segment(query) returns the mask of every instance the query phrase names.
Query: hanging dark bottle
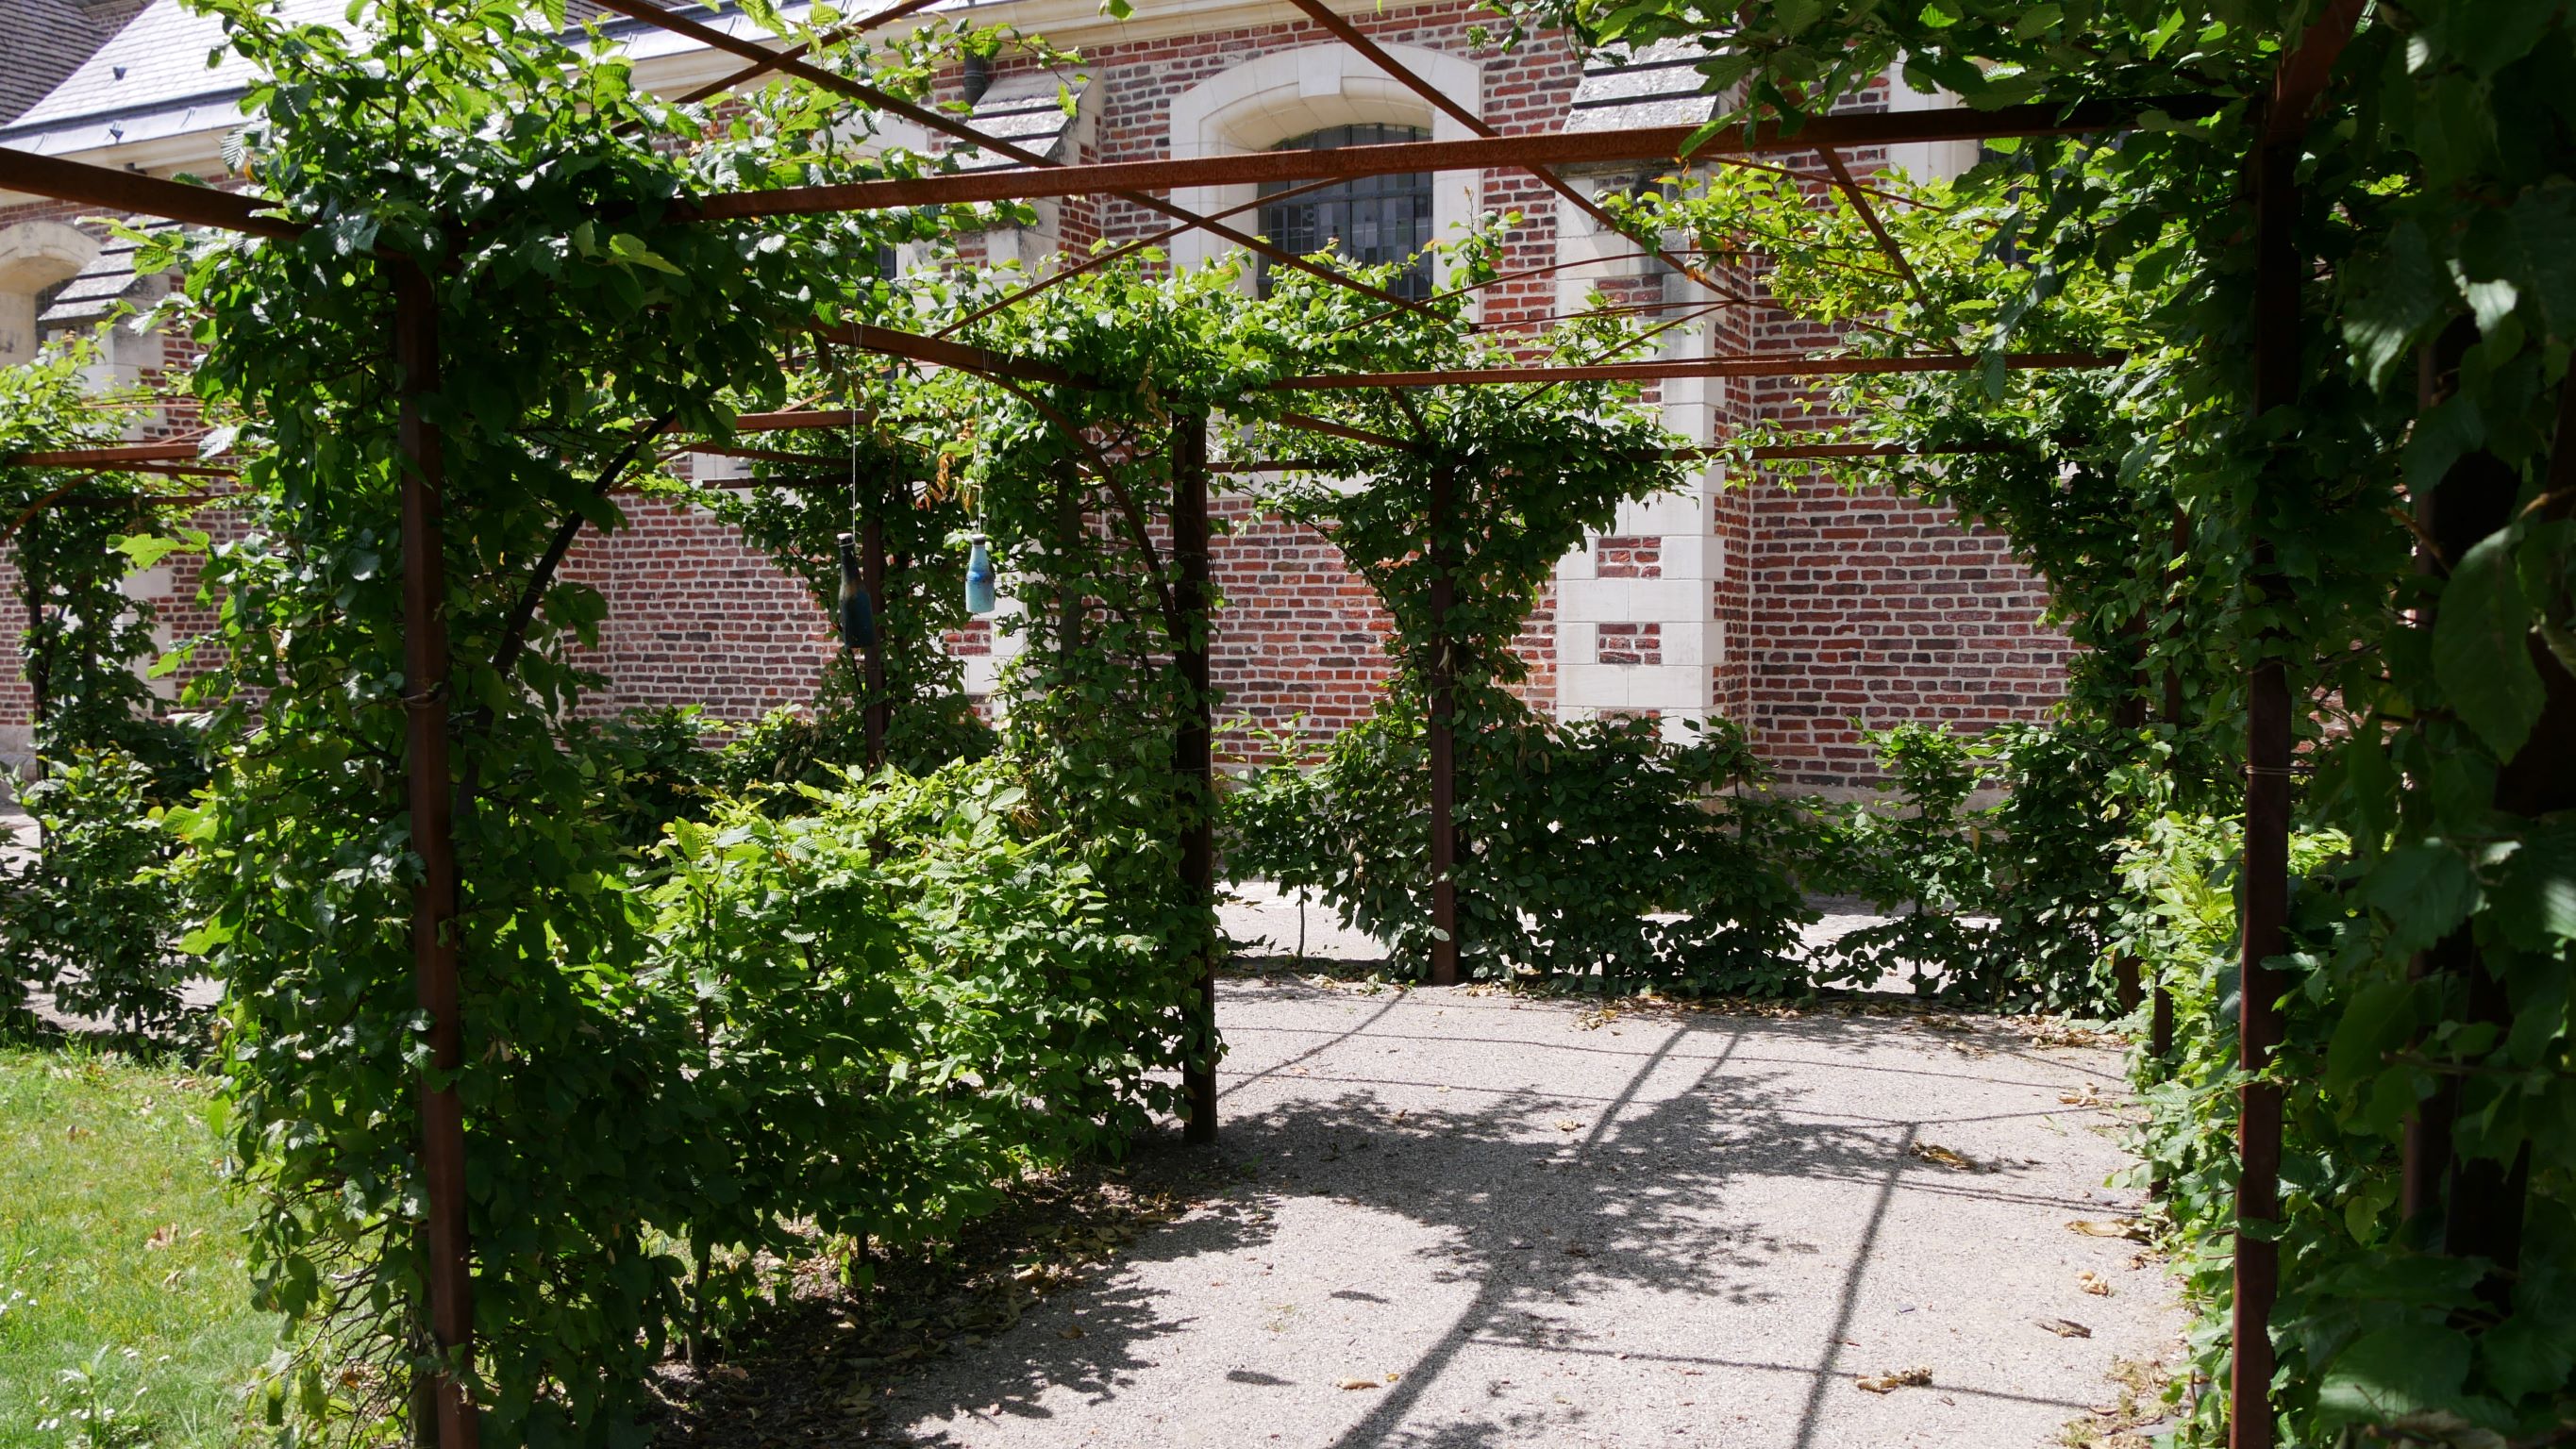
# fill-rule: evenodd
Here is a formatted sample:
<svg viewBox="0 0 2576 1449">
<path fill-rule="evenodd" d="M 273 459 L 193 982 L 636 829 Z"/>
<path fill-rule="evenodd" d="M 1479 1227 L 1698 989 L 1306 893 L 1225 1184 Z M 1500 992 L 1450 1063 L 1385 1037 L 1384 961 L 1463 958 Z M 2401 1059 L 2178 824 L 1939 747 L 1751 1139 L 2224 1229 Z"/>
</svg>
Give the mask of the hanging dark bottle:
<svg viewBox="0 0 2576 1449">
<path fill-rule="evenodd" d="M 859 649 L 873 648 L 877 641 L 872 601 L 864 585 L 861 563 L 853 534 L 844 531 L 837 536 L 839 563 L 838 624 L 842 642 L 846 648 Z"/>
</svg>

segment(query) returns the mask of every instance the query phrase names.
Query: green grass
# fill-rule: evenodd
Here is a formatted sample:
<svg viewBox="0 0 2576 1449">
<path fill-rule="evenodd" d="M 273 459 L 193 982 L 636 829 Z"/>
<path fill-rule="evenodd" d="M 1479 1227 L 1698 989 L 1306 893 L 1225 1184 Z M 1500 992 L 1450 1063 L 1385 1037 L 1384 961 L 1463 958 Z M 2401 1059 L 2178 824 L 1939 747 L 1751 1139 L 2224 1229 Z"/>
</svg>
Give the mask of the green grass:
<svg viewBox="0 0 2576 1449">
<path fill-rule="evenodd" d="M 78 1401 L 60 1374 L 94 1365 L 101 1401 L 118 1409 L 117 1433 L 104 1441 L 183 1449 L 231 1445 L 248 1437 L 242 1394 L 272 1349 L 276 1320 L 250 1308 L 235 1207 L 219 1182 L 211 1081 L 180 1068 L 82 1048 L 0 1046 L 0 1449 L 80 1444 L 76 1425 L 40 1426 Z"/>
</svg>

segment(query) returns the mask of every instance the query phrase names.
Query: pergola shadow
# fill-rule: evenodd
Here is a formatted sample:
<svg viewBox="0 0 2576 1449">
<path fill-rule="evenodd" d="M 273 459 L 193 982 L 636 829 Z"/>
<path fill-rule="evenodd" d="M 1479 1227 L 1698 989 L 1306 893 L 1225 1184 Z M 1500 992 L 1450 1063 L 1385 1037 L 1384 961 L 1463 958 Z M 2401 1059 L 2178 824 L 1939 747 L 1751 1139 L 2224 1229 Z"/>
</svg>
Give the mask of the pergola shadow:
<svg viewBox="0 0 2576 1449">
<path fill-rule="evenodd" d="M 1614 1052 L 1597 1037 L 1567 1048 L 1633 1057 L 1615 1094 L 1495 1090 L 1429 1111 L 1389 1100 L 1422 1084 L 1396 1076 L 1307 1078 L 1326 1090 L 1245 1111 L 1230 1101 L 1222 1155 L 1254 1177 L 1251 1187 L 1138 1242 L 1113 1280 L 1080 1303 L 1078 1339 L 1029 1326 L 903 1386 L 901 1417 L 924 1427 L 895 1442 L 959 1449 L 988 1439 L 955 1426 L 967 1415 L 992 1425 L 1059 1418 L 1065 1389 L 1098 1406 L 1139 1390 L 1141 1377 L 1204 1321 L 1203 1309 L 1154 1281 L 1154 1267 L 1204 1256 L 1241 1260 L 1273 1242 L 1298 1198 L 1317 1197 L 1412 1224 L 1409 1284 L 1465 1290 L 1464 1304 L 1346 1427 L 1281 1440 L 1341 1449 L 1529 1443 L 1582 1428 L 1590 1408 L 1562 1405 L 1539 1417 L 1498 1403 L 1491 1415 L 1420 1420 L 1462 1354 L 1475 1346 L 1666 1361 L 1677 1371 L 1807 1377 L 1792 1444 L 1818 1446 L 1831 1390 L 1859 1376 L 1840 1361 L 1862 1282 L 1900 1186 L 2076 1212 L 2100 1206 L 2037 1189 L 2015 1163 L 1955 1173 L 1910 1156 L 1927 1128 L 1967 1119 L 1907 1118 L 1902 1104 L 1881 1120 L 1821 1121 L 1766 1048 L 1849 1048 L 1884 1022 L 1835 1019 L 1780 1020 L 1687 1014 L 1651 1050 Z M 1818 1180 L 1867 1198 L 1864 1230 L 1832 1285 L 1831 1325 L 1823 1340 L 1778 1340 L 1779 1353 L 1629 1353 L 1564 1320 L 1587 1303 L 1715 1299 L 1738 1308 L 1766 1309 L 1794 1278 L 1812 1299 L 1821 1250 L 1790 1232 L 1729 1220 L 1736 1188 L 1750 1178 Z M 1227 1074 L 1229 1098 L 1382 1023 L 1397 1002 L 1363 1002 L 1350 1030 L 1258 1070 Z M 1254 1365 L 1192 1387 L 1192 1396 L 1315 1386 Z M 1139 1171 L 1207 1156 L 1169 1136 L 1139 1146 Z M 1367 1283 L 1329 1296 L 1391 1306 Z M 2080 1414 L 2082 1402 L 1998 1394 L 2052 1404 Z M 1063 1442 L 1095 1442 L 1073 1421 Z"/>
</svg>

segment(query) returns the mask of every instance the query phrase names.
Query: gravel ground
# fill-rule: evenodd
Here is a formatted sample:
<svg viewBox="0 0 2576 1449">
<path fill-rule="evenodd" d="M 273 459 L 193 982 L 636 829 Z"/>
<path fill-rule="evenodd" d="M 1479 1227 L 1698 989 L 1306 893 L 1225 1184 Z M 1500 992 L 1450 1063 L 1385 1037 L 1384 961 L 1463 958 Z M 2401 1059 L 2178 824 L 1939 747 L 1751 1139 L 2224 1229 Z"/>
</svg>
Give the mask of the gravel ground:
<svg viewBox="0 0 2576 1449">
<path fill-rule="evenodd" d="M 1340 925 L 1332 906 L 1283 891 L 1266 881 L 1227 883 L 1220 911 L 1223 929 L 1245 954 L 1283 965 L 1299 957 L 1318 962 L 1345 964 L 1378 961 L 1387 954 L 1383 943 L 1361 931 Z M 1851 897 L 1810 897 L 1820 919 L 1801 930 L 1808 951 L 1823 951 L 1846 933 L 1889 920 Z M 1891 993 L 1911 993 L 1910 984 L 1891 978 L 1873 989 Z"/>
<path fill-rule="evenodd" d="M 897 1380 L 857 1438 L 947 1448 L 1480 1449 L 1503 1445 L 1800 1449 L 2057 1445 L 2071 1421 L 2111 1429 L 2115 1365 L 2167 1358 L 2181 1321 L 2165 1277 L 2117 1232 L 2140 1198 L 2102 1186 L 2127 1161 L 2116 1140 L 2123 1088 L 2112 1048 L 2025 1022 L 1928 1014 L 1903 1001 L 1760 1011 L 1595 1008 L 1466 988 L 1383 989 L 1286 976 L 1233 979 L 1221 985 L 1223 1142 L 1211 1153 L 1166 1134 L 1139 1146 L 1137 1176 L 1232 1180 L 1003 1332 L 953 1348 Z M 1306 957 L 1349 967 L 1382 957 L 1379 944 L 1257 884 L 1231 888 L 1225 927 L 1250 956 Z M 1872 920 L 1849 903 L 1824 902 L 1811 947 Z"/>
<path fill-rule="evenodd" d="M 2179 1321 L 2161 1272 L 2113 1233 L 2137 1197 L 2101 1186 L 2125 1161 L 2115 1139 L 2120 1084 L 2114 1052 L 2022 1025 L 1846 1006 L 1791 1012 L 1601 1011 L 1462 988 L 1378 992 L 1275 978 L 1224 984 L 1223 1157 L 1240 1175 L 1235 1187 L 1139 1239 L 1109 1271 L 1046 1301 L 1011 1330 L 942 1357 L 894 1386 L 877 1422 L 900 1440 L 963 1449 L 1027 1446 L 1268 1446 L 1752 1446 L 2045 1445 L 2110 1400 L 2115 1360 L 2156 1360 L 2170 1350 Z M 1864 1381 L 1919 1368 L 1930 1382 L 1872 1393 Z M 1191 1153 L 1166 1139 L 1144 1146 L 1147 1160 Z"/>
</svg>

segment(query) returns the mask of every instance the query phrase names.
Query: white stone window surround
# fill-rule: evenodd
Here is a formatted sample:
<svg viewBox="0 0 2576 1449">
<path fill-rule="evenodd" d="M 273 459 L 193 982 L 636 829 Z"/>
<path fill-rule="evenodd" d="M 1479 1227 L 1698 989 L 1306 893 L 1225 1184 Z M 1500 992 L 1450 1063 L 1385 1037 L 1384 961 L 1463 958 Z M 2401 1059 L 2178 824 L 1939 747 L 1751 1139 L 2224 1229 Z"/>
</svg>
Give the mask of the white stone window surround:
<svg viewBox="0 0 2576 1449">
<path fill-rule="evenodd" d="M 1209 78 L 1175 97 L 1170 108 L 1169 149 L 1174 158 L 1254 153 L 1325 128 L 1359 123 L 1427 128 L 1438 142 L 1475 139 L 1467 124 L 1433 107 L 1352 47 L 1336 41 L 1268 53 Z M 1385 44 L 1380 48 L 1471 114 L 1483 115 L 1482 65 L 1451 53 L 1402 44 Z M 1438 172 L 1433 179 L 1433 236 L 1436 241 L 1457 236 L 1481 210 L 1484 172 Z M 1206 216 L 1253 202 L 1258 194 L 1254 185 L 1178 189 L 1173 203 Z M 1200 229 L 1176 236 L 1169 249 L 1177 267 L 1197 268 L 1233 250 L 1232 245 Z M 1227 222 L 1243 231 L 1258 228 L 1257 212 L 1245 211 Z M 1435 286 L 1446 279 L 1449 267 L 1446 255 L 1435 255 Z M 1249 267 L 1241 284 L 1247 292 L 1256 284 Z"/>
<path fill-rule="evenodd" d="M 37 297 L 50 287 L 76 276 L 98 256 L 102 242 L 77 228 L 55 221 L 28 221 L 0 228 L 0 365 L 32 360 L 37 350 Z"/>
<path fill-rule="evenodd" d="M 1954 181 L 1977 164 L 1981 148 L 1975 141 L 1901 143 L 1887 147 L 1882 170 L 1901 172 L 1917 182 Z M 1888 71 L 1888 110 L 1894 114 L 1957 109 L 1961 103 L 1956 95 L 1943 89 L 1928 93 L 1916 91 L 1906 82 L 1901 61 Z"/>
</svg>

